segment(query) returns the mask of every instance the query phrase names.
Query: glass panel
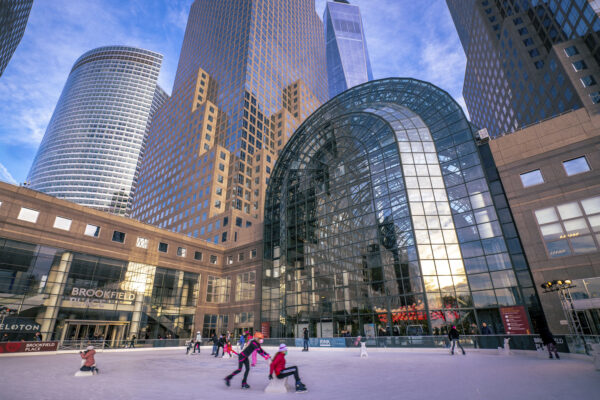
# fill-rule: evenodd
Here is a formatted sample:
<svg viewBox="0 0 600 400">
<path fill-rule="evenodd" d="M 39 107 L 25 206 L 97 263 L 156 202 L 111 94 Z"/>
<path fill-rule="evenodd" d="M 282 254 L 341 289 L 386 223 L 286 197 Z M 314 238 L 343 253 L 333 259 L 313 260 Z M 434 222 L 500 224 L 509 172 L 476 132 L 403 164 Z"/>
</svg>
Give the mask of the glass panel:
<svg viewBox="0 0 600 400">
<path fill-rule="evenodd" d="M 537 170 L 532 171 L 522 174 L 520 174 L 521 182 L 522 180 L 523 187 L 528 187 L 544 183 L 544 180 L 540 170 L 539 169 Z"/>
<path fill-rule="evenodd" d="M 573 218 L 580 217 L 582 214 L 581 210 L 577 202 L 571 202 L 573 203 L 569 203 L 561 205 L 557 207 L 560 215 L 561 219 L 566 220 L 564 219 L 569 219 Z"/>
<path fill-rule="evenodd" d="M 599 232 L 600 230 L 600 215 L 594 215 L 596 216 L 592 216 L 588 217 L 588 221 L 591 226 L 593 231 L 595 232 Z"/>
<path fill-rule="evenodd" d="M 492 288 L 492 284 L 489 273 L 482 273 L 484 274 L 469 275 L 468 279 L 472 290 L 490 289 Z"/>
<path fill-rule="evenodd" d="M 600 213 L 600 196 L 596 196 L 598 197 L 595 197 L 583 200 L 581 202 L 585 212 L 589 215 L 592 214 Z"/>
<path fill-rule="evenodd" d="M 515 305 L 517 304 L 517 300 L 515 297 L 514 291 L 510 289 L 496 289 L 495 292 L 497 297 L 498 305 L 501 306 L 510 306 Z"/>
<path fill-rule="evenodd" d="M 598 250 L 597 249 L 592 236 L 588 236 L 576 237 L 570 239 L 573 249 L 574 253 L 579 254 L 591 252 Z"/>
<path fill-rule="evenodd" d="M 586 172 L 590 170 L 590 168 L 585 156 L 566 161 L 563 162 L 563 165 L 568 176 L 570 176 L 581 173 Z"/>
<path fill-rule="evenodd" d="M 485 308 L 496 305 L 496 299 L 493 290 L 486 290 L 488 291 L 473 292 L 472 294 L 474 306 L 477 308 Z"/>
<path fill-rule="evenodd" d="M 512 270 L 501 271 L 491 272 L 492 281 L 495 288 L 510 287 L 517 286 L 516 278 Z"/>
<path fill-rule="evenodd" d="M 537 220 L 540 225 L 552 222 L 558 221 L 558 216 L 553 206 L 549 208 L 543 209 L 535 211 L 535 213 Z"/>
<path fill-rule="evenodd" d="M 508 254 L 504 253 L 499 253 L 501 254 L 497 254 L 486 256 L 487 261 L 490 271 L 496 271 L 503 270 L 511 268 L 511 263 Z"/>
<path fill-rule="evenodd" d="M 571 251 L 566 240 L 560 240 L 553 242 L 547 242 L 546 245 L 548 249 L 549 255 L 552 258 L 570 255 Z"/>
<path fill-rule="evenodd" d="M 566 232 L 569 238 L 571 237 L 589 233 L 589 229 L 586 223 L 584 218 L 581 218 L 573 220 L 563 222 L 565 227 Z"/>
<path fill-rule="evenodd" d="M 564 233 L 563 229 L 560 223 L 555 223 L 557 224 L 552 224 L 541 226 L 540 229 L 543 237 L 545 241 L 561 239 L 560 238 Z"/>
</svg>

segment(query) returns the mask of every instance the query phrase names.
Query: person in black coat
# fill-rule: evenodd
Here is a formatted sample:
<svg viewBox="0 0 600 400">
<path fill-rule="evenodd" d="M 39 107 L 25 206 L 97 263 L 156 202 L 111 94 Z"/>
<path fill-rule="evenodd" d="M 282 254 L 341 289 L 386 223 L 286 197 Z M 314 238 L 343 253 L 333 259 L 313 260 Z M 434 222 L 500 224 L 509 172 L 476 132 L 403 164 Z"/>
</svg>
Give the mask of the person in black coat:
<svg viewBox="0 0 600 400">
<path fill-rule="evenodd" d="M 213 334 L 211 338 L 212 344 L 213 342 L 213 347 L 211 355 L 214 355 L 218 347 L 218 340 L 219 340 L 215 333 Z"/>
<path fill-rule="evenodd" d="M 452 327 L 449 332 L 448 336 L 451 342 L 452 342 L 451 353 L 453 356 L 454 352 L 454 348 L 457 343 L 461 350 L 463 355 L 465 355 L 466 354 L 462 346 L 459 341 L 459 339 L 460 335 L 455 326 L 452 326 Z"/>
<path fill-rule="evenodd" d="M 301 351 L 309 351 L 309 335 L 308 330 L 309 329 L 305 328 L 303 330 L 303 350 Z"/>
<path fill-rule="evenodd" d="M 556 342 L 552 334 L 549 330 L 549 329 L 546 328 L 541 330 L 540 334 L 540 338 L 542 339 L 543 344 L 547 347 L 550 359 L 553 359 L 553 352 L 556 358 L 556 359 L 560 359 L 557 350 Z"/>
<path fill-rule="evenodd" d="M 220 335 L 216 345 L 217 346 L 216 350 L 215 357 L 217 357 L 219 353 L 219 348 L 223 349 L 222 350 L 222 356 L 224 356 L 224 352 L 225 338 L 224 339 L 223 335 Z"/>
</svg>

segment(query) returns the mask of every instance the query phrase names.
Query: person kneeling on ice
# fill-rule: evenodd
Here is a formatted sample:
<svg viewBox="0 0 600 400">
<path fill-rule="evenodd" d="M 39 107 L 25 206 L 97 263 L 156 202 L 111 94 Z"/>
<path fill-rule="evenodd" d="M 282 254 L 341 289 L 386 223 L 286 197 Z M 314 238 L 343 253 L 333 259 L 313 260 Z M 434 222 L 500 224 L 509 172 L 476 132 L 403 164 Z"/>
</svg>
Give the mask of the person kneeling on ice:
<svg viewBox="0 0 600 400">
<path fill-rule="evenodd" d="M 99 371 L 96 367 L 94 356 L 96 353 L 93 346 L 89 345 L 86 349 L 86 351 L 80 351 L 80 355 L 82 359 L 82 365 L 79 371 L 90 371 L 95 374 L 99 373 Z"/>
<path fill-rule="evenodd" d="M 301 382 L 297 366 L 286 367 L 285 364 L 286 364 L 285 355 L 287 355 L 287 346 L 284 344 L 280 344 L 279 349 L 272 362 L 271 361 L 269 379 L 273 379 L 273 372 L 275 372 L 275 376 L 279 379 L 283 379 L 289 376 L 293 375 L 295 379 L 296 392 L 304 392 L 307 390 L 304 384 Z"/>
<path fill-rule="evenodd" d="M 238 368 L 229 375 L 224 379 L 227 386 L 230 386 L 230 382 L 233 377 L 241 372 L 243 366 L 245 370 L 242 382 L 242 389 L 249 389 L 250 387 L 247 383 L 248 373 L 249 375 L 250 366 L 249 357 L 255 350 L 262 356 L 267 360 L 270 358 L 269 354 L 264 351 L 261 346 L 264 337 L 262 333 L 258 332 L 254 334 L 254 338 L 250 340 L 244 349 L 239 354 Z"/>
</svg>

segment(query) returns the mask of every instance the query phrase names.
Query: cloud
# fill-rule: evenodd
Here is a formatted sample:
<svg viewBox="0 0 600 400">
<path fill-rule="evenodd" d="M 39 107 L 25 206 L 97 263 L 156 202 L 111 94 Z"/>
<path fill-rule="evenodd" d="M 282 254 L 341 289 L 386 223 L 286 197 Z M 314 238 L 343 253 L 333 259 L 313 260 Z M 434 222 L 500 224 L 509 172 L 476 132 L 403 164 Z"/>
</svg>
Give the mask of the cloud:
<svg viewBox="0 0 600 400">
<path fill-rule="evenodd" d="M 17 184 L 17 182 L 10 173 L 5 166 L 0 163 L 0 180 L 13 184 Z"/>
</svg>

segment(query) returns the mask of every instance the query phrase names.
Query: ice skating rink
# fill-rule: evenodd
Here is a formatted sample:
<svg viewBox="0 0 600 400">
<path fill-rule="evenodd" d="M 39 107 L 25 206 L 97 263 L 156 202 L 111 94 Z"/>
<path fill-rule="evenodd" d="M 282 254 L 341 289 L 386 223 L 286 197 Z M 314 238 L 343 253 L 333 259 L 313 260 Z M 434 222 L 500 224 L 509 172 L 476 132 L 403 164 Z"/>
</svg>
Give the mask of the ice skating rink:
<svg viewBox="0 0 600 400">
<path fill-rule="evenodd" d="M 252 368 L 249 378 L 250 390 L 240 390 L 241 374 L 234 378 L 231 387 L 226 387 L 222 379 L 237 367 L 236 358 L 216 358 L 209 356 L 211 350 L 203 347 L 201 355 L 186 356 L 184 349 L 152 351 L 104 352 L 96 355 L 96 362 L 101 372 L 99 376 L 79 378 L 73 376 L 80 364 L 79 354 L 66 354 L 0 357 L 0 400 L 70 399 L 83 400 L 111 400 L 124 399 L 167 400 L 208 399 L 212 400 L 284 398 L 288 396 L 301 396 L 311 399 L 373 400 L 377 399 L 498 400 L 598 399 L 600 391 L 600 371 L 595 371 L 592 362 L 564 357 L 560 361 L 520 355 L 506 356 L 472 351 L 465 356 L 460 355 L 450 356 L 447 350 L 412 350 L 370 351 L 368 358 L 359 358 L 359 350 L 330 350 L 316 349 L 307 353 L 291 348 L 287 355 L 288 365 L 299 365 L 301 378 L 309 390 L 304 394 L 266 394 L 262 391 L 268 383 L 268 363 L 259 357 L 257 367 Z M 274 354 L 274 348 L 265 348 L 269 353 Z"/>
</svg>

